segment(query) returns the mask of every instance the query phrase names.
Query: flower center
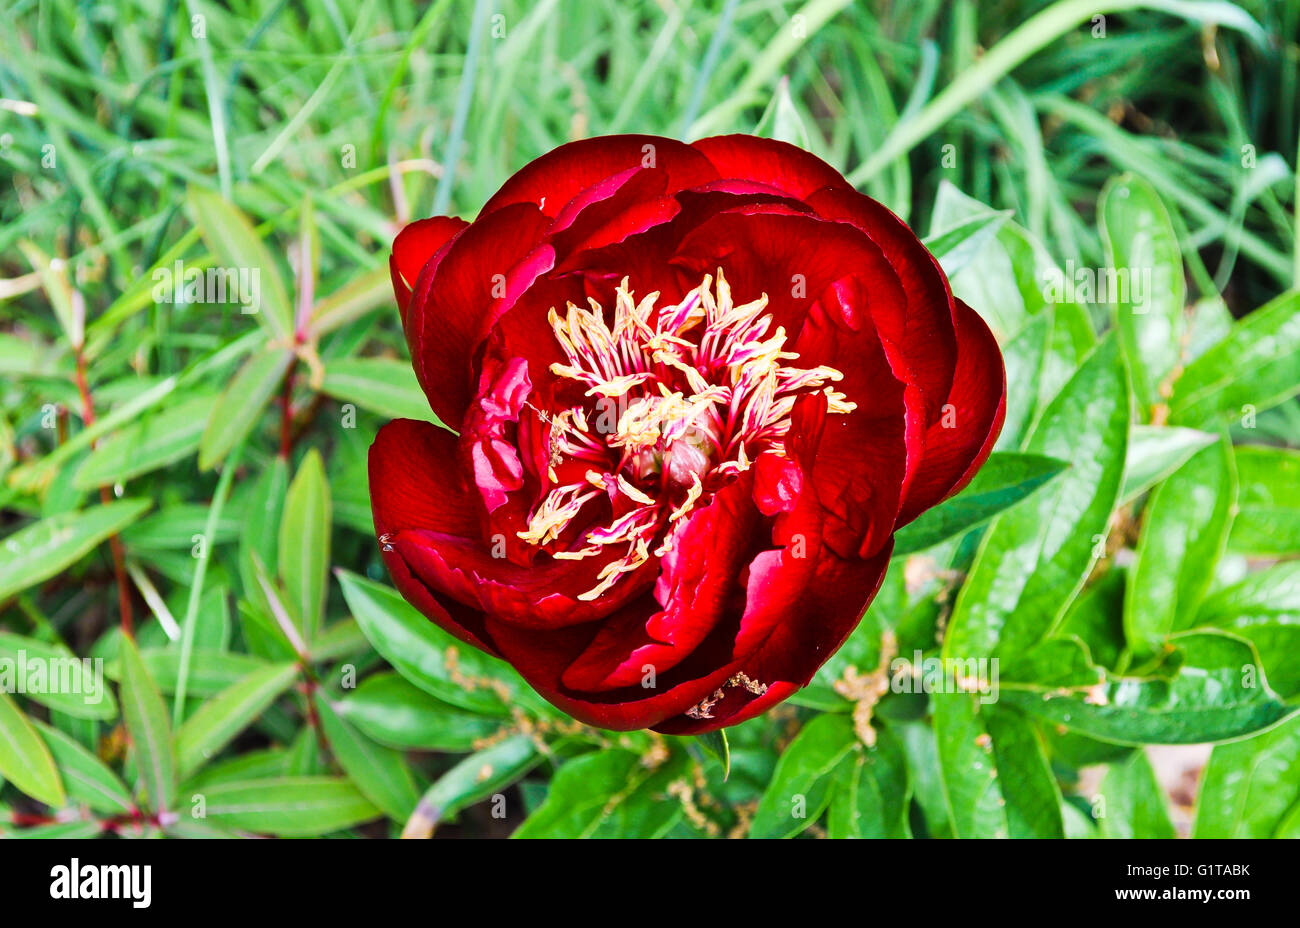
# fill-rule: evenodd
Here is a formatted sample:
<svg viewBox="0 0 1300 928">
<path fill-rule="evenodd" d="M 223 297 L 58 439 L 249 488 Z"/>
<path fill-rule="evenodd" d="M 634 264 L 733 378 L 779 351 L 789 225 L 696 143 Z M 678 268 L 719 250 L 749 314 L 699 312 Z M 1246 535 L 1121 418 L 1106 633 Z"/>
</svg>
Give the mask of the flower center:
<svg viewBox="0 0 1300 928">
<path fill-rule="evenodd" d="M 559 558 L 580 559 L 600 554 L 613 544 L 621 554 L 599 573 L 597 585 L 579 598 L 592 600 L 651 559 L 671 551 L 681 521 L 744 471 L 762 452 L 783 455 L 793 407 L 801 395 L 823 391 L 831 413 L 845 414 L 857 407 L 827 383 L 842 380 L 842 373 L 830 367 L 799 368 L 787 365 L 799 355 L 783 350 L 787 335 L 767 311 L 767 295 L 737 306 L 720 268 L 715 281 L 708 275 L 677 304 L 656 308 L 657 291 L 636 302 L 625 278 L 616 291 L 612 325 L 603 307 L 592 299 L 588 310 L 570 303 L 563 317 L 553 308 L 548 318 L 567 362 L 551 366 L 555 375 L 586 385 L 590 403 L 542 417 L 550 423 L 549 485 L 520 537 Z M 583 510 L 604 497 L 613 511 L 609 523 L 575 535 L 569 529 Z"/>
</svg>

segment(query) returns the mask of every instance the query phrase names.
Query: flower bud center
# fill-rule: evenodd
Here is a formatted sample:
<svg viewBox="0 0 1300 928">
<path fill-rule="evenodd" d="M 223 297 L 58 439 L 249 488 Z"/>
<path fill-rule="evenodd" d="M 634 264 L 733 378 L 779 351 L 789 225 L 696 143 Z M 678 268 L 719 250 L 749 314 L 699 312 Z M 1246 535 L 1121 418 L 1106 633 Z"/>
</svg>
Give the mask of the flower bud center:
<svg viewBox="0 0 1300 928">
<path fill-rule="evenodd" d="M 827 383 L 842 380 L 841 372 L 829 367 L 797 368 L 786 364 L 799 355 L 785 350 L 786 333 L 766 310 L 767 296 L 737 306 L 720 269 L 715 282 L 709 275 L 677 304 L 656 307 L 657 291 L 636 302 L 626 280 L 617 288 L 612 317 L 593 299 L 588 310 L 569 304 L 563 317 L 553 308 L 548 318 L 567 362 L 551 365 L 553 374 L 586 386 L 591 403 L 542 417 L 549 425 L 549 484 L 519 537 L 547 548 L 554 558 L 580 559 L 601 554 L 612 544 L 622 554 L 602 567 L 597 585 L 579 598 L 595 599 L 625 575 L 672 549 L 678 525 L 715 493 L 750 468 L 759 453 L 786 454 L 785 440 L 795 402 L 803 395 L 824 392 L 830 413 L 847 414 L 857 406 Z M 590 529 L 576 539 L 566 530 L 587 507 L 604 497 L 615 515 L 609 524 Z M 561 480 L 558 467 L 581 461 L 584 480 Z"/>
</svg>

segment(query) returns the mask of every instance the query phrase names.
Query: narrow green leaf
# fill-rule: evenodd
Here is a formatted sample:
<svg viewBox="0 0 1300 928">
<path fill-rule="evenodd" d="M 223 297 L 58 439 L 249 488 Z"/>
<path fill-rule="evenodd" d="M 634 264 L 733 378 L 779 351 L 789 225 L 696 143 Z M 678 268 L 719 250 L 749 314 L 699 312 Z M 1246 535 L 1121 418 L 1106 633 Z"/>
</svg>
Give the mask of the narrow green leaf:
<svg viewBox="0 0 1300 928">
<path fill-rule="evenodd" d="M 207 701 L 176 730 L 175 741 L 179 775 L 186 778 L 214 756 L 240 732 L 258 718 L 297 678 L 298 669 L 295 664 L 267 666 L 254 671 Z"/>
<path fill-rule="evenodd" d="M 107 538 L 128 526 L 150 507 L 151 501 L 143 499 L 128 499 L 54 515 L 16 531 L 0 542 L 0 601 L 60 573 L 77 562 Z"/>
<path fill-rule="evenodd" d="M 1025 499 L 1068 467 L 1067 462 L 1040 455 L 1005 453 L 993 453 L 968 486 L 956 495 L 924 513 L 895 534 L 894 556 L 926 549 L 981 525 Z"/>
<path fill-rule="evenodd" d="M 123 635 L 120 644 L 120 653 L 122 678 L 120 696 L 123 716 L 133 749 L 138 775 L 154 812 L 171 811 L 176 783 L 176 760 L 170 725 L 164 703 L 158 689 L 145 666 L 133 641 Z"/>
<path fill-rule="evenodd" d="M 502 790 L 522 777 L 544 759 L 533 740 L 525 735 L 516 735 L 466 757 L 436 780 L 423 795 L 404 832 L 404 836 L 428 837 L 438 822 L 451 817 L 468 806 Z"/>
<path fill-rule="evenodd" d="M 204 788 L 195 798 L 201 798 L 207 822 L 218 827 L 285 837 L 311 837 L 338 832 L 378 817 L 382 814 L 353 784 L 344 778 L 320 776 L 298 776 L 272 779 L 214 784 Z"/>
<path fill-rule="evenodd" d="M 755 136 L 770 138 L 788 143 L 807 151 L 812 149 L 807 129 L 790 93 L 788 76 L 783 76 L 777 83 L 776 89 L 766 111 L 753 132 Z"/>
<path fill-rule="evenodd" d="M 278 264 L 248 218 L 219 194 L 192 186 L 187 197 L 191 213 L 205 243 L 223 270 L 258 274 L 254 303 L 244 308 L 254 310 L 257 321 L 266 326 L 274 337 L 284 339 L 293 332 L 291 303 Z"/>
<path fill-rule="evenodd" d="M 199 443 L 199 468 L 205 470 L 214 466 L 262 420 L 262 411 L 295 359 L 295 355 L 290 349 L 268 347 L 247 359 L 215 403 L 206 421 Z"/>
<path fill-rule="evenodd" d="M 38 247 L 29 241 L 21 240 L 16 244 L 37 275 L 58 321 L 72 346 L 79 348 L 84 344 L 85 305 L 79 293 L 75 291 L 68 279 L 66 262 L 53 260 Z"/>
<path fill-rule="evenodd" d="M 419 797 L 413 778 L 401 753 L 370 741 L 339 716 L 330 700 L 318 689 L 314 697 L 323 732 L 331 750 L 346 774 L 362 793 L 391 819 L 405 823 L 414 809 Z"/>
<path fill-rule="evenodd" d="M 730 772 L 730 751 L 728 738 L 723 728 L 697 736 L 698 743 L 722 765 L 724 782 L 728 779 Z"/>
<path fill-rule="evenodd" d="M 327 363 L 321 391 L 343 402 L 348 402 L 387 418 L 407 418 L 438 422 L 410 364 L 405 361 L 382 358 L 345 358 Z"/>
<path fill-rule="evenodd" d="M 65 804 L 66 796 L 62 782 L 50 751 L 12 697 L 0 688 L 0 774 L 19 791 L 55 809 Z"/>
<path fill-rule="evenodd" d="M 216 401 L 215 395 L 201 395 L 187 398 L 134 422 L 97 447 L 76 471 L 73 482 L 78 489 L 89 489 L 118 483 L 165 466 L 187 457 L 197 450 L 204 426 Z"/>
<path fill-rule="evenodd" d="M 513 673 L 506 665 L 455 639 L 428 620 L 390 588 L 340 569 L 337 573 L 348 606 L 373 646 L 407 680 L 443 701 L 470 711 L 496 715 L 508 715 L 508 708 L 498 693 L 486 686 L 468 687 L 457 681 L 453 666 L 466 678 L 481 680 L 499 679 L 508 681 Z M 448 655 L 454 655 L 454 666 Z"/>
<path fill-rule="evenodd" d="M 368 677 L 354 690 L 346 694 L 336 708 L 341 717 L 354 725 L 369 737 L 390 747 L 467 753 L 478 742 L 498 732 L 504 724 L 501 716 L 483 716 L 440 702 L 396 673 L 380 673 Z"/>
<path fill-rule="evenodd" d="M 111 815 L 130 814 L 134 808 L 134 803 L 127 787 L 107 765 L 73 738 L 55 728 L 38 723 L 37 727 L 61 774 L 70 801 L 85 804 L 95 811 Z"/>
<path fill-rule="evenodd" d="M 33 701 L 78 718 L 111 719 L 117 716 L 117 702 L 96 671 L 93 659 L 80 658 L 62 644 L 55 645 L 0 631 L 0 690 L 11 693 L 20 693 Z"/>
<path fill-rule="evenodd" d="M 213 696 L 247 676 L 270 665 L 260 658 L 236 652 L 225 652 L 197 648 L 193 653 L 187 691 L 191 696 L 207 698 Z M 162 692 L 174 692 L 177 686 L 180 669 L 180 654 L 175 648 L 151 648 L 140 651 L 140 657 L 150 677 Z M 122 679 L 123 672 L 121 662 L 105 665 L 105 674 L 114 679 Z"/>
<path fill-rule="evenodd" d="M 341 288 L 318 302 L 313 311 L 313 319 L 310 327 L 312 334 L 319 336 L 338 328 L 391 301 L 392 297 L 391 272 L 386 262 L 379 267 L 353 278 Z"/>
<path fill-rule="evenodd" d="M 280 576 L 285 586 L 290 614 L 296 621 L 305 643 L 310 646 L 322 624 L 328 574 L 330 546 L 331 508 L 328 484 L 319 452 L 312 448 L 304 458 L 288 490 L 279 530 L 278 559 Z"/>
</svg>

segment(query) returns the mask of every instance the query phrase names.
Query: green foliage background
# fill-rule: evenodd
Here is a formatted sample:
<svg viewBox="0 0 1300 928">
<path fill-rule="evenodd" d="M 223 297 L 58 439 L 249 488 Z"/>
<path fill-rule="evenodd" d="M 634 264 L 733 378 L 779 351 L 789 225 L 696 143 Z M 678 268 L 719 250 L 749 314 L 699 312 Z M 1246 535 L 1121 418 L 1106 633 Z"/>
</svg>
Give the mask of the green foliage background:
<svg viewBox="0 0 1300 928">
<path fill-rule="evenodd" d="M 1289 2 L 948 2 L 583 2 L 186 0 L 10 0 L 0 18 L 0 659 L 98 657 L 111 683 L 98 703 L 69 692 L 0 693 L 0 833 L 11 836 L 321 834 L 540 836 L 1300 836 L 1300 408 L 1300 256 L 1295 227 L 1300 8 Z M 395 595 L 378 560 L 367 499 L 366 447 L 387 418 L 430 416 L 409 367 L 388 283 L 387 247 L 402 222 L 443 211 L 468 216 L 520 165 L 569 139 L 626 130 L 689 137 L 750 130 L 807 146 L 911 222 L 1003 344 L 1010 381 L 1006 430 L 973 487 L 905 531 L 883 590 L 850 641 L 791 703 L 718 739 L 599 732 L 562 717 L 500 663 L 454 642 Z M 156 300 L 155 268 L 258 268 L 263 309 Z M 890 661 L 998 658 L 1000 698 L 891 690 Z M 1141 301 L 1044 292 L 1053 269 L 1145 269 L 1164 282 Z M 1192 788 L 1157 773 L 1152 745 L 1207 745 Z M 123 635 L 122 590 L 134 616 L 135 641 Z"/>
</svg>

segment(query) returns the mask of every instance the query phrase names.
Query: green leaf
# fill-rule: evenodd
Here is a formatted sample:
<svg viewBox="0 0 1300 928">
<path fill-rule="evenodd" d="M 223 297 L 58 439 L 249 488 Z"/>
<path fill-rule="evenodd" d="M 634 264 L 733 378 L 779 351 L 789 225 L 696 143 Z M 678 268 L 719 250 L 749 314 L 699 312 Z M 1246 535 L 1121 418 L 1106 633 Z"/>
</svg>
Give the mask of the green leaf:
<svg viewBox="0 0 1300 928">
<path fill-rule="evenodd" d="M 767 789 L 761 799 L 749 831 L 751 838 L 773 838 L 790 837 L 802 831 L 817 820 L 831 800 L 838 768 L 844 763 L 851 763 L 863 748 L 854 731 L 852 719 L 848 715 L 824 714 L 809 721 L 782 754 Z"/>
<path fill-rule="evenodd" d="M 18 829 L 11 832 L 0 831 L 0 835 L 6 838 L 25 839 L 70 839 L 74 840 L 98 837 L 102 835 L 103 826 L 98 821 L 73 821 Z"/>
<path fill-rule="evenodd" d="M 1107 259 L 1106 291 L 1115 316 L 1118 338 L 1132 375 L 1135 398 L 1146 419 L 1163 398 L 1159 387 L 1179 363 L 1186 328 L 1184 311 L 1185 285 L 1180 247 L 1170 216 L 1154 187 L 1144 179 L 1128 173 L 1111 179 L 1103 188 L 1097 209 L 1098 221 Z M 1096 293 L 1097 300 L 1104 302 L 1102 293 Z"/>
<path fill-rule="evenodd" d="M 1099 793 L 1103 800 L 1098 818 L 1100 836 L 1111 838 L 1173 838 L 1177 836 L 1169 814 L 1167 804 L 1145 752 L 1136 749 L 1127 758 L 1112 765 L 1100 783 Z"/>
<path fill-rule="evenodd" d="M 207 505 L 180 503 L 169 505 L 135 523 L 122 532 L 122 539 L 129 548 L 157 550 L 193 549 L 196 543 L 195 535 L 203 535 L 209 509 Z M 236 515 L 226 515 L 219 522 L 213 539 L 209 539 L 211 544 L 227 543 L 237 536 L 242 523 Z"/>
<path fill-rule="evenodd" d="M 1125 457 L 1129 417 L 1129 392 L 1113 339 L 1102 342 L 1044 412 L 1026 444 L 1026 452 L 1069 461 L 1072 466 L 1026 503 L 999 515 L 985 535 L 955 605 L 944 642 L 944 656 L 965 658 L 1014 654 L 1041 640 L 1060 619 L 1093 565 L 1119 491 Z"/>
<path fill-rule="evenodd" d="M 257 425 L 263 421 L 263 410 L 296 357 L 292 350 L 271 346 L 248 358 L 219 397 L 207 418 L 199 443 L 199 468 L 204 471 L 214 466 Z"/>
<path fill-rule="evenodd" d="M 1202 603 L 1194 624 L 1220 628 L 1249 640 L 1256 648 L 1270 685 L 1285 699 L 1300 695 L 1300 561 L 1289 561 L 1248 575 L 1237 583 L 1217 591 Z"/>
<path fill-rule="evenodd" d="M 83 803 L 93 810 L 110 815 L 130 814 L 134 808 L 134 803 L 127 787 L 107 765 L 73 738 L 53 727 L 36 723 L 37 728 L 62 776 L 69 800 L 74 803 Z"/>
<path fill-rule="evenodd" d="M 66 262 L 53 260 L 34 244 L 26 240 L 20 240 L 17 244 L 19 249 L 37 274 L 52 309 L 71 345 L 79 349 L 84 344 L 85 304 L 80 295 L 72 286 L 68 279 Z"/>
<path fill-rule="evenodd" d="M 1170 636 L 1169 642 L 1174 648 L 1162 664 L 1145 673 L 1125 676 L 1106 673 L 1104 683 L 1054 687 L 1001 683 L 1000 700 L 1067 730 L 1116 744 L 1189 744 L 1215 742 L 1244 736 L 1273 724 L 1286 714 L 1287 708 L 1265 682 L 1255 651 L 1246 640 L 1217 632 L 1185 632 Z"/>
<path fill-rule="evenodd" d="M 95 672 L 92 660 L 80 658 L 62 644 L 55 645 L 0 631 L 0 690 L 11 693 L 17 692 L 38 703 L 79 718 L 111 719 L 117 716 L 117 704 L 112 694 Z M 23 668 L 23 676 L 18 680 L 19 668 Z"/>
<path fill-rule="evenodd" d="M 857 753 L 852 762 L 841 766 L 838 771 L 838 781 L 831 799 L 828 812 L 828 835 L 833 838 L 902 838 L 911 837 L 907 819 L 911 793 L 908 780 L 906 757 L 900 742 L 889 728 L 877 728 L 877 741 L 875 745 Z"/>
<path fill-rule="evenodd" d="M 724 782 L 728 779 L 730 772 L 730 766 L 731 760 L 729 743 L 725 729 L 718 729 L 697 736 L 697 741 L 709 755 L 713 756 L 722 765 L 722 778 Z"/>
<path fill-rule="evenodd" d="M 1235 448 L 1240 487 L 1237 512 L 1228 541 L 1228 550 L 1256 557 L 1282 557 L 1300 553 L 1300 454 L 1299 450 L 1247 445 Z"/>
<path fill-rule="evenodd" d="M 1019 385 L 1039 382 L 1053 326 L 1053 313 L 1049 310 L 1034 317 L 1002 348 L 1007 383 L 1014 386 L 1007 392 L 1004 425 L 994 446 L 995 452 L 1016 451 L 1021 447 L 1038 405 L 1037 391 L 1028 389 L 1016 389 Z"/>
<path fill-rule="evenodd" d="M 682 804 L 667 793 L 670 783 L 684 775 L 686 759 L 678 754 L 655 768 L 647 767 L 642 757 L 634 751 L 615 748 L 586 754 L 565 763 L 551 782 L 546 799 L 513 834 L 518 838 L 658 838 L 668 831 L 682 818 Z"/>
<path fill-rule="evenodd" d="M 807 130 L 789 91 L 789 76 L 783 76 L 779 79 L 771 101 L 753 132 L 755 136 L 770 138 L 788 143 L 807 151 L 812 149 Z"/>
<path fill-rule="evenodd" d="M 82 490 L 115 484 L 168 465 L 189 456 L 197 449 L 202 431 L 216 401 L 212 394 L 187 398 L 130 424 L 92 451 L 76 472 L 73 479 L 74 486 Z"/>
<path fill-rule="evenodd" d="M 963 219 L 935 234 L 933 233 L 924 240 L 925 245 L 939 262 L 946 275 L 954 275 L 977 259 L 987 243 L 996 241 L 998 231 L 1013 213 L 1009 210 L 996 211 L 990 210 Z"/>
<path fill-rule="evenodd" d="M 1237 321 L 1225 338 L 1189 365 L 1175 383 L 1171 407 L 1171 422 L 1200 428 L 1213 421 L 1253 415 L 1280 403 L 1300 391 L 1300 377 L 1295 376 L 1300 367 L 1300 291 L 1290 291 Z"/>
<path fill-rule="evenodd" d="M 1124 502 L 1129 502 L 1178 469 L 1199 450 L 1215 442 L 1216 436 L 1212 433 L 1181 427 L 1134 425 L 1130 435 L 1122 498 Z"/>
<path fill-rule="evenodd" d="M 401 753 L 370 741 L 339 716 L 330 700 L 318 689 L 314 695 L 314 701 L 325 737 L 334 756 L 348 776 L 361 792 L 390 818 L 405 823 L 420 798 L 414 781 Z"/>
<path fill-rule="evenodd" d="M 265 660 L 240 653 L 196 649 L 192 654 L 190 674 L 187 681 L 187 692 L 192 696 L 204 698 L 214 696 L 248 675 L 269 666 Z M 140 651 L 140 657 L 150 677 L 162 692 L 174 692 L 178 681 L 180 658 L 179 652 L 172 648 L 152 648 Z M 120 680 L 123 672 L 120 664 L 106 664 L 106 675 Z"/>
<path fill-rule="evenodd" d="M 351 322 L 382 305 L 391 303 L 392 297 L 391 271 L 385 261 L 380 267 L 351 278 L 343 287 L 316 303 L 310 328 L 312 335 L 320 336 Z"/>
<path fill-rule="evenodd" d="M 307 453 L 289 487 L 279 528 L 278 559 L 280 576 L 285 586 L 290 614 L 297 622 L 305 643 L 310 646 L 322 624 L 329 568 L 331 511 L 329 489 L 320 453 L 314 448 Z"/>
<path fill-rule="evenodd" d="M 948 805 L 939 757 L 935 729 L 924 721 L 911 721 L 891 727 L 898 735 L 907 762 L 908 778 L 917 804 L 921 809 L 928 837 L 952 837 L 951 814 Z"/>
<path fill-rule="evenodd" d="M 208 822 L 219 827 L 284 837 L 308 837 L 333 833 L 379 817 L 382 813 L 346 778 L 322 776 L 299 776 L 215 784 L 205 787 L 200 794 Z"/>
<path fill-rule="evenodd" d="M 1114 668 L 1120 660 L 1126 646 L 1123 625 L 1124 600 L 1127 572 L 1124 568 L 1112 568 L 1084 589 L 1067 612 L 1057 632 L 1060 637 L 1072 637 L 1086 646 L 1092 661 L 1101 667 Z"/>
<path fill-rule="evenodd" d="M 0 688 L 0 774 L 21 792 L 49 806 L 56 808 L 63 806 L 66 798 L 63 785 L 51 753 L 12 697 Z"/>
<path fill-rule="evenodd" d="M 291 303 L 277 262 L 248 219 L 242 212 L 217 193 L 191 186 L 187 199 L 196 225 L 218 265 L 224 268 L 257 273 L 259 306 L 255 315 L 259 323 L 265 325 L 273 336 L 283 339 L 293 332 Z"/>
<path fill-rule="evenodd" d="M 77 562 L 108 537 L 119 532 L 134 521 L 151 506 L 151 501 L 143 499 L 128 499 L 88 508 L 78 512 L 71 511 L 57 514 L 25 527 L 7 536 L 0 545 L 0 601 L 60 573 Z"/>
<path fill-rule="evenodd" d="M 369 737 L 390 747 L 455 752 L 470 751 L 477 742 L 494 734 L 502 728 L 503 720 L 498 716 L 482 716 L 440 702 L 396 673 L 386 672 L 367 677 L 354 691 L 348 692 L 336 707 L 339 714 Z"/>
<path fill-rule="evenodd" d="M 544 759 L 533 740 L 527 735 L 516 735 L 466 757 L 436 780 L 420 799 L 415 812 L 404 830 L 404 836 L 428 837 L 438 822 L 451 817 L 466 807 L 502 790 L 523 776 Z"/>
<path fill-rule="evenodd" d="M 502 663 L 455 639 L 428 620 L 390 588 L 346 571 L 338 570 L 337 574 L 349 607 L 373 647 L 407 680 L 441 700 L 469 711 L 497 715 L 508 715 L 508 707 L 499 694 L 487 686 L 467 687 L 457 680 L 460 675 L 477 680 L 494 678 L 508 680 L 512 672 Z"/>
<path fill-rule="evenodd" d="M 1039 455 L 994 452 L 967 487 L 956 495 L 927 511 L 895 534 L 894 556 L 903 555 L 926 549 L 981 525 L 1025 499 L 1068 467 L 1067 462 Z"/>
<path fill-rule="evenodd" d="M 327 362 L 322 388 L 323 392 L 343 402 L 349 402 L 386 418 L 406 418 L 438 422 L 409 362 L 383 358 L 347 358 Z"/>
<path fill-rule="evenodd" d="M 1252 738 L 1215 746 L 1205 769 L 1198 800 L 1194 838 L 1267 838 L 1281 835 L 1289 817 L 1300 802 L 1300 764 L 1295 763 L 1300 754 L 1300 714 L 1296 714 L 1283 723 Z"/>
<path fill-rule="evenodd" d="M 123 635 L 120 644 L 120 653 L 122 678 L 120 696 L 123 717 L 132 746 L 139 777 L 154 812 L 172 811 L 176 781 L 176 760 L 170 724 L 164 703 L 158 689 L 145 666 L 134 642 Z"/>
<path fill-rule="evenodd" d="M 264 611 L 269 613 L 269 606 L 257 577 L 257 564 L 276 565 L 278 556 L 278 534 L 289 481 L 288 462 L 278 454 L 258 477 L 249 495 L 240 535 L 239 564 L 240 581 L 246 598 Z"/>
<path fill-rule="evenodd" d="M 1200 451 L 1157 488 L 1147 509 L 1134 564 L 1128 573 L 1128 584 L 1124 601 L 1124 629 L 1130 648 L 1139 655 L 1153 655 L 1171 632 L 1188 626 L 1207 590 L 1228 537 L 1237 490 L 1232 448 L 1226 438 L 1217 445 Z"/>
<path fill-rule="evenodd" d="M 295 664 L 267 666 L 254 671 L 207 701 L 177 729 L 175 737 L 176 751 L 180 775 L 185 778 L 202 766 L 267 709 L 296 680 L 298 669 Z"/>
<path fill-rule="evenodd" d="M 1045 753 L 1032 726 L 1021 715 L 981 704 L 982 698 L 968 693 L 932 694 L 939 759 L 955 837 L 1063 837 L 1060 808 L 1061 796 L 1047 764 Z"/>
</svg>

